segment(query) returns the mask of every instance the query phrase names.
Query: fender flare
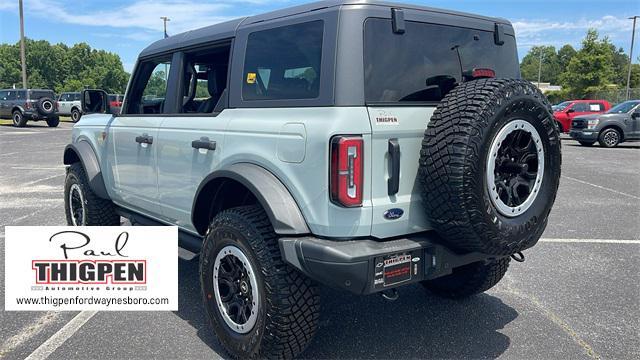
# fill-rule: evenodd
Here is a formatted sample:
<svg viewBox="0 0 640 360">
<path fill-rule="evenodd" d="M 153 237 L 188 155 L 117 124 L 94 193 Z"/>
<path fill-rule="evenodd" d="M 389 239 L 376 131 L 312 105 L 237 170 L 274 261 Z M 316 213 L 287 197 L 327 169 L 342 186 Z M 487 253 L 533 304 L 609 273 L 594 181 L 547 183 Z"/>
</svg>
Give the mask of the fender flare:
<svg viewBox="0 0 640 360">
<path fill-rule="evenodd" d="M 198 188 L 195 195 L 191 213 L 192 223 L 195 223 L 195 210 L 199 201 L 207 201 L 200 198 L 200 193 L 207 184 L 216 179 L 222 178 L 226 178 L 234 180 L 240 183 L 252 192 L 267 214 L 276 234 L 297 235 L 309 234 L 310 232 L 305 220 L 299 208 L 292 195 L 279 179 L 267 170 L 257 165 L 246 163 L 238 163 L 232 165 L 227 168 L 215 171 L 203 179 Z"/>
<path fill-rule="evenodd" d="M 66 165 L 71 165 L 79 160 L 83 167 L 87 176 L 90 188 L 99 198 L 110 200 L 103 178 L 98 160 L 92 146 L 86 141 L 79 141 L 79 142 L 67 145 L 64 150 L 63 163 Z"/>
</svg>

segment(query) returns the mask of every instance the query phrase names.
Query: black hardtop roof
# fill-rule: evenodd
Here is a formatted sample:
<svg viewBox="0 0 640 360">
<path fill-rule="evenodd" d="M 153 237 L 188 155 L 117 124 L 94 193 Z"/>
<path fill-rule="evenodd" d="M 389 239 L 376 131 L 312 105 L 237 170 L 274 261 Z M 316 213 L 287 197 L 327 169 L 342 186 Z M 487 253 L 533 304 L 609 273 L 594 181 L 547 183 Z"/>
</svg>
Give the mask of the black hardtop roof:
<svg viewBox="0 0 640 360">
<path fill-rule="evenodd" d="M 240 26 L 262 22 L 322 9 L 334 8 L 337 12 L 340 6 L 347 5 L 368 5 L 419 10 L 444 14 L 454 15 L 502 23 L 510 25 L 509 21 L 501 18 L 489 17 L 467 13 L 441 9 L 411 4 L 406 4 L 374 0 L 324 0 L 311 3 L 295 6 L 258 15 L 240 18 L 229 21 L 174 35 L 165 39 L 159 40 L 151 44 L 140 53 L 140 57 L 144 57 L 199 44 L 233 37 Z"/>
</svg>

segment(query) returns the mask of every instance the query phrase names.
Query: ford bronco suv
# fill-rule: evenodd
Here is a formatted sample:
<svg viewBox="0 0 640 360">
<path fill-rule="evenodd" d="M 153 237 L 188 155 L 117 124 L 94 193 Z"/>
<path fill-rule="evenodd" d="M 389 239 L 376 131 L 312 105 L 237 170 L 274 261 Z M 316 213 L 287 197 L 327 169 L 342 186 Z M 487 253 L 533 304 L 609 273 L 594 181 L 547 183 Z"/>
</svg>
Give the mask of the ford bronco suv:
<svg viewBox="0 0 640 360">
<path fill-rule="evenodd" d="M 304 350 L 319 325 L 319 283 L 358 294 L 380 293 L 392 300 L 401 285 L 420 283 L 433 294 L 457 299 L 486 291 L 504 276 L 511 259 L 523 260 L 522 251 L 533 246 L 544 231 L 559 183 L 561 158 L 559 135 L 549 104 L 534 85 L 520 79 L 514 31 L 509 21 L 429 8 L 372 1 L 339 0 L 314 3 L 227 22 L 169 37 L 149 46 L 140 54 L 119 113 L 111 115 L 105 91 L 85 90 L 83 96 L 83 120 L 74 127 L 71 142 L 64 151 L 64 164 L 68 165 L 65 188 L 66 219 L 70 225 L 119 225 L 122 216 L 139 225 L 162 224 L 179 227 L 180 246 L 200 254 L 200 279 L 205 309 L 220 343 L 236 358 L 296 356 Z"/>
<path fill-rule="evenodd" d="M 5 118 L 12 119 L 14 127 L 25 127 L 28 121 L 35 121 L 46 120 L 48 127 L 57 127 L 59 124 L 59 117 L 56 113 L 55 93 L 51 90 L 43 89 L 5 89 L 0 91 L 0 118 Z"/>
<path fill-rule="evenodd" d="M 79 121 L 82 115 L 81 106 L 81 93 L 77 92 L 67 92 L 61 94 L 58 99 L 57 103 L 58 109 L 58 114 L 63 115 L 70 116 L 72 121 L 75 122 Z"/>
</svg>

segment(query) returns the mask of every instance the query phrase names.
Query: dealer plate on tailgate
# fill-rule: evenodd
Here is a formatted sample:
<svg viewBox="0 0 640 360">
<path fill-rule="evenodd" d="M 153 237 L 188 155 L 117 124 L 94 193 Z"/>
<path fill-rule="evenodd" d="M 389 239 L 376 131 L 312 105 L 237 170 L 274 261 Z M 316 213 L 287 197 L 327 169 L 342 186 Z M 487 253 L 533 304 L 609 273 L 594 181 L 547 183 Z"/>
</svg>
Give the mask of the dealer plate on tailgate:
<svg viewBox="0 0 640 360">
<path fill-rule="evenodd" d="M 412 251 L 414 252 L 392 254 L 378 257 L 375 258 L 374 283 L 374 288 L 378 289 L 397 285 L 414 280 L 418 280 L 422 277 L 421 256 L 421 251 Z"/>
</svg>

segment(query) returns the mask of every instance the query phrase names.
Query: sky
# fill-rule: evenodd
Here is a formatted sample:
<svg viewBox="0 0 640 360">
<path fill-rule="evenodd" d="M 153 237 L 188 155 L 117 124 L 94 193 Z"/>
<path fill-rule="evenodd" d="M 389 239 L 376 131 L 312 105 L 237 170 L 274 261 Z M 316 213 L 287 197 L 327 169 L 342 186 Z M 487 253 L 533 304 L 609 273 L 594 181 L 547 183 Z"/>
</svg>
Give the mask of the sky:
<svg viewBox="0 0 640 360">
<path fill-rule="evenodd" d="M 169 16 L 168 29 L 169 35 L 240 17 L 257 14 L 311 1 L 291 0 L 128 0 L 24 0 L 25 35 L 30 38 L 47 40 L 52 43 L 64 43 L 70 45 L 80 42 L 86 42 L 94 48 L 102 49 L 120 54 L 126 71 L 131 71 L 139 52 L 148 45 L 163 36 L 163 24 L 160 16 Z M 567 43 L 578 48 L 588 28 L 596 28 L 601 35 L 606 35 L 618 47 L 622 47 L 628 53 L 631 41 L 632 21 L 628 17 L 640 14 L 640 0 L 409 0 L 403 2 L 506 18 L 514 24 L 521 59 L 533 45 L 552 45 L 558 48 Z M 18 0 L 0 0 L 0 43 L 16 43 L 19 39 Z M 640 18 L 636 30 L 635 63 L 640 55 Z"/>
</svg>

